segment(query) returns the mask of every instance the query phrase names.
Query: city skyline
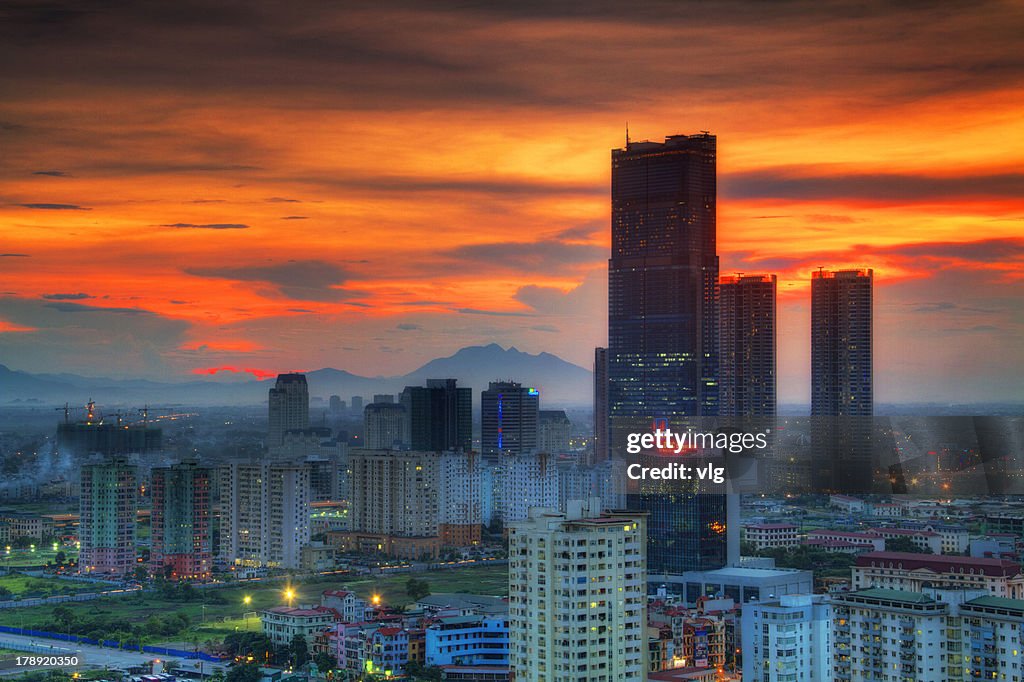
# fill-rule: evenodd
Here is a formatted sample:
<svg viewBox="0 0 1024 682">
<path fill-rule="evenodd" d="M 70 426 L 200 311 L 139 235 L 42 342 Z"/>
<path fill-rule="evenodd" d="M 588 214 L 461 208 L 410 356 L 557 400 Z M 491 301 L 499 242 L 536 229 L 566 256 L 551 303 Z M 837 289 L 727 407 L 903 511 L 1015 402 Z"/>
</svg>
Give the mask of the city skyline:
<svg viewBox="0 0 1024 682">
<path fill-rule="evenodd" d="M 781 403 L 808 402 L 810 277 L 814 269 L 872 268 L 876 274 L 876 401 L 961 402 L 1012 400 L 1022 379 L 1024 177 L 1019 174 L 1023 69 L 1015 49 L 1024 14 L 1000 2 L 955 9 L 796 3 L 783 9 L 736 2 L 726 10 L 684 6 L 593 7 L 585 18 L 558 6 L 505 8 L 312 9 L 301 19 L 259 2 L 220 7 L 225 32 L 208 32 L 186 14 L 166 18 L 131 8 L 92 13 L 68 9 L 42 16 L 26 6 L 5 16 L 2 40 L 4 101 L 0 106 L 0 225 L 0 362 L 18 370 L 174 379 L 334 368 L 394 376 L 465 345 L 492 343 L 555 354 L 589 369 L 593 347 L 605 345 L 608 152 L 623 145 L 626 120 L 634 140 L 709 129 L 719 138 L 719 254 L 723 273 L 778 274 L 778 398 Z M 119 58 L 100 41 L 116 34 Z"/>
</svg>

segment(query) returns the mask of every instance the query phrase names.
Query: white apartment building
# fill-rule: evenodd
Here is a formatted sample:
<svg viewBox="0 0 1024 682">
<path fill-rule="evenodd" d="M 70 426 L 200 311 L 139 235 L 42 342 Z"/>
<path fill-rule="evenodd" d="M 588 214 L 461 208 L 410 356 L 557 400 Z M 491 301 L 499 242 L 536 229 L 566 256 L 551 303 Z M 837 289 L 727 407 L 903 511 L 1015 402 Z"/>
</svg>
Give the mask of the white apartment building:
<svg viewBox="0 0 1024 682">
<path fill-rule="evenodd" d="M 560 480 L 558 468 L 553 457 L 546 454 L 521 454 L 517 455 L 505 455 L 501 460 L 496 474 L 498 498 L 496 502 L 498 516 L 505 525 L 527 519 L 530 508 L 539 507 L 560 510 L 563 501 L 560 497 Z"/>
<path fill-rule="evenodd" d="M 509 562 L 510 666 L 516 682 L 610 682 L 622 680 L 642 681 L 646 674 L 646 514 L 601 513 L 598 497 L 586 501 L 570 501 L 566 514 L 550 509 L 532 509 L 527 520 L 511 525 Z"/>
<path fill-rule="evenodd" d="M 1024 669 L 1022 646 L 1024 635 L 1024 601 L 985 595 L 983 590 L 927 590 L 923 593 L 883 589 L 870 589 L 833 596 L 834 679 L 838 682 L 869 680 L 884 682 L 957 682 L 982 679 L 1021 682 Z"/>
<path fill-rule="evenodd" d="M 777 600 L 744 604 L 742 620 L 743 679 L 753 682 L 832 682 L 832 645 L 831 641 L 832 611 L 828 597 L 824 595 L 785 595 Z"/>
<path fill-rule="evenodd" d="M 758 549 L 766 549 L 796 547 L 799 543 L 798 528 L 795 524 L 751 524 L 744 526 L 744 540 Z"/>
<path fill-rule="evenodd" d="M 262 567 L 299 568 L 301 564 L 301 548 L 310 542 L 310 492 L 309 469 L 305 464 L 273 463 L 267 461 L 231 462 L 222 469 L 220 480 L 221 512 L 220 557 L 227 562 L 249 567 Z"/>
<path fill-rule="evenodd" d="M 439 456 L 438 517 L 439 534 L 443 544 L 460 547 L 478 544 L 481 539 L 481 527 L 484 522 L 481 503 L 482 473 L 485 466 L 478 454 L 461 452 L 444 452 Z"/>
</svg>

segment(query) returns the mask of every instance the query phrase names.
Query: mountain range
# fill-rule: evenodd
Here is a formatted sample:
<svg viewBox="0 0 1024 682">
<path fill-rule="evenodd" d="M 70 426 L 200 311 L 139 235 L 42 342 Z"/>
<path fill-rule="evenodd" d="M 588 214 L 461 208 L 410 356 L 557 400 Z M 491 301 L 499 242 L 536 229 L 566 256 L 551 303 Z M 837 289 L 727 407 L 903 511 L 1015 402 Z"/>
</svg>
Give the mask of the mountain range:
<svg viewBox="0 0 1024 682">
<path fill-rule="evenodd" d="M 434 359 L 406 375 L 386 377 L 365 377 L 341 369 L 325 368 L 306 373 L 311 397 L 325 399 L 334 394 L 347 401 L 353 396 L 363 396 L 368 403 L 374 393 L 397 393 L 408 385 L 424 385 L 427 379 L 456 378 L 460 385 L 472 388 L 476 399 L 491 381 L 512 380 L 541 390 L 542 406 L 553 407 L 590 406 L 592 394 L 592 372 L 549 353 L 532 354 L 494 344 L 461 348 L 451 356 Z M 12 370 L 0 363 L 0 405 L 21 404 L 25 402 L 80 405 L 91 399 L 104 406 L 153 404 L 218 405 L 253 405 L 265 403 L 274 379 L 224 382 L 213 379 L 178 382 L 88 377 L 72 374 L 36 374 Z"/>
</svg>

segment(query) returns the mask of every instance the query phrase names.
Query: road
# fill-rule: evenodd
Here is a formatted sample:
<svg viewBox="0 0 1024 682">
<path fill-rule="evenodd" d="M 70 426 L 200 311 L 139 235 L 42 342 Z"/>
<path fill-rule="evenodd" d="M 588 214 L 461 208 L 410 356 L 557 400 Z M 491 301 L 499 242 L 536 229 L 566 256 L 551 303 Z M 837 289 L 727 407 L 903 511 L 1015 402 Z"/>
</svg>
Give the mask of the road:
<svg viewBox="0 0 1024 682">
<path fill-rule="evenodd" d="M 124 668 L 164 658 L 156 654 L 136 652 L 102 647 L 80 643 L 76 644 L 30 636 L 1 633 L 0 640 L 12 648 L 19 644 L 23 645 L 35 655 L 39 655 L 52 646 L 54 655 L 66 655 L 70 652 L 80 652 L 87 667 Z M 218 669 L 224 669 L 224 665 L 208 662 L 203 662 L 203 672 L 208 673 Z M 199 662 L 176 659 L 184 666 L 191 667 Z"/>
</svg>

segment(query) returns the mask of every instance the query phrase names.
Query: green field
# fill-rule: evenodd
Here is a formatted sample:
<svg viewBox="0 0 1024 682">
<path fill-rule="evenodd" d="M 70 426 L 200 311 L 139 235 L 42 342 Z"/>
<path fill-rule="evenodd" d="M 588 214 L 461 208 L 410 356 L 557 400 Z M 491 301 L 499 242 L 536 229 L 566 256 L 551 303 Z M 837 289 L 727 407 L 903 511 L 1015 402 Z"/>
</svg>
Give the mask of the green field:
<svg viewBox="0 0 1024 682">
<path fill-rule="evenodd" d="M 219 640 L 237 630 L 258 630 L 258 617 L 243 618 L 245 613 L 287 604 L 286 590 L 289 584 L 283 581 L 266 582 L 258 581 L 212 589 L 196 590 L 194 600 L 169 599 L 154 593 L 137 594 L 62 604 L 79 621 L 121 621 L 144 626 L 158 619 L 181 613 L 186 616 L 191 626 L 175 634 L 146 634 L 145 643 L 172 641 L 199 641 Z M 507 567 L 503 564 L 484 564 L 451 570 L 348 579 L 333 577 L 295 579 L 290 584 L 293 605 L 318 603 L 321 592 L 327 589 L 350 589 L 368 600 L 375 594 L 381 595 L 383 603 L 390 606 L 403 606 L 413 601 L 404 592 L 409 577 L 427 581 L 433 593 L 448 592 L 464 592 L 500 596 L 507 595 Z M 43 627 L 54 622 L 54 605 L 0 610 L 0 624 L 27 627 Z M 152 632 L 154 628 L 144 627 L 145 632 Z"/>
<path fill-rule="evenodd" d="M 34 552 L 28 549 L 13 549 L 8 553 L 0 553 L 0 569 L 25 567 L 26 566 L 43 566 L 50 562 L 54 562 L 57 552 L 63 551 L 67 560 L 72 560 L 77 558 L 78 553 L 76 549 L 63 547 L 56 551 L 51 548 L 38 548 Z"/>
<path fill-rule="evenodd" d="M 0 587 L 8 590 L 14 595 L 23 598 L 45 597 L 64 594 L 72 594 L 84 592 L 92 592 L 106 588 L 104 586 L 91 583 L 73 581 L 56 578 L 41 578 L 31 577 L 19 574 L 0 576 Z"/>
</svg>

